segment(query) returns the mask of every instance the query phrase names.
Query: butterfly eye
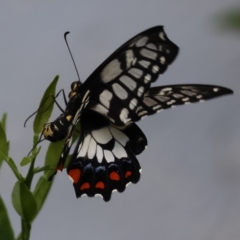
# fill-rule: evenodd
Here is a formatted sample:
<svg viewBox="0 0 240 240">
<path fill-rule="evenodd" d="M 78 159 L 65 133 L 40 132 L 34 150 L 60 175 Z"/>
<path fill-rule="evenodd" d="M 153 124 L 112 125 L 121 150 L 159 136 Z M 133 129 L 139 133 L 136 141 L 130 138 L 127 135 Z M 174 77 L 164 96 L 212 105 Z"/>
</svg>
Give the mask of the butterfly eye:
<svg viewBox="0 0 240 240">
<path fill-rule="evenodd" d="M 76 81 L 71 84 L 71 89 L 72 91 L 76 91 L 79 86 L 79 81 Z"/>
</svg>

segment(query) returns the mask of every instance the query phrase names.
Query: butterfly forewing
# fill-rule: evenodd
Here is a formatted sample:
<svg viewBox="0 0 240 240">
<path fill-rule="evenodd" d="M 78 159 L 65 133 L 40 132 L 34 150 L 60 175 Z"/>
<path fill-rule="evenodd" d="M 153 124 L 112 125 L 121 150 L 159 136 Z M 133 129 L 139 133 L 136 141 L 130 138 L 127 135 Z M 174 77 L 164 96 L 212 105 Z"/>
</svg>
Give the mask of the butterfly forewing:
<svg viewBox="0 0 240 240">
<path fill-rule="evenodd" d="M 103 115 L 114 124 L 118 126 L 123 126 L 132 121 L 135 121 L 138 116 L 136 112 L 137 107 L 140 106 L 145 94 L 149 89 L 152 82 L 156 81 L 160 74 L 164 73 L 168 66 L 176 58 L 178 51 L 178 47 L 172 42 L 168 38 L 161 25 L 159 26 L 145 31 L 132 38 L 124 44 L 116 51 L 102 64 L 94 72 L 87 80 L 84 84 L 83 88 L 87 87 L 91 87 L 91 96 L 89 108 Z"/>
</svg>

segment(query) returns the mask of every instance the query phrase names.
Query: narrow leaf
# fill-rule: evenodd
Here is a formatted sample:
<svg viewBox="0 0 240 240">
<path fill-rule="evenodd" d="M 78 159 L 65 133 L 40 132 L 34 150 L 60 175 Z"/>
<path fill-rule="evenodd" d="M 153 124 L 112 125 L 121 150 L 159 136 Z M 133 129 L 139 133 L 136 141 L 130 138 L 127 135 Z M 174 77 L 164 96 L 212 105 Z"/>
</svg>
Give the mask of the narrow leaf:
<svg viewBox="0 0 240 240">
<path fill-rule="evenodd" d="M 47 151 L 45 161 L 45 166 L 51 166 L 55 170 L 56 167 L 62 150 L 65 142 L 65 140 L 63 140 L 58 142 L 52 143 L 50 143 L 50 144 Z M 46 170 L 44 174 L 46 175 L 44 176 L 49 176 L 52 172 L 48 170 Z"/>
<path fill-rule="evenodd" d="M 16 211 L 25 221 L 30 222 L 33 220 L 36 215 L 37 211 L 37 204 L 35 199 L 32 193 L 24 183 L 25 182 L 19 181 L 17 181 L 13 189 L 12 194 L 12 202 L 14 207 Z"/>
<path fill-rule="evenodd" d="M 34 158 L 33 156 L 28 156 L 30 157 L 24 157 L 20 163 L 21 166 L 24 166 L 31 162 Z"/>
<path fill-rule="evenodd" d="M 75 128 L 73 135 L 72 145 L 77 139 L 78 139 L 80 134 L 81 128 L 81 127 L 80 123 L 78 123 Z"/>
<path fill-rule="evenodd" d="M 53 167 L 49 166 L 45 166 L 41 167 L 36 167 L 34 170 L 34 174 L 47 170 L 52 171 L 50 170 L 54 170 Z"/>
<path fill-rule="evenodd" d="M 2 126 L 2 127 L 6 133 L 6 125 L 7 115 L 8 114 L 4 113 L 1 120 Z"/>
<path fill-rule="evenodd" d="M 7 140 L 6 135 L 4 128 L 4 127 L 0 121 L 0 149 L 6 157 L 7 155 L 8 157 L 8 149 L 9 145 Z M 4 159 L 3 156 L 0 156 L 0 167 Z"/>
<path fill-rule="evenodd" d="M 8 215 L 7 210 L 4 203 L 0 195 L 0 239 L 9 240 L 14 240 L 14 234 Z"/>
<path fill-rule="evenodd" d="M 45 176 L 41 176 L 38 181 L 34 191 L 33 194 L 36 200 L 38 212 L 39 212 L 43 205 L 45 201 L 49 191 L 50 191 L 53 181 L 49 181 Z"/>
<path fill-rule="evenodd" d="M 21 180 L 23 179 L 21 174 L 19 172 L 16 165 L 15 164 L 12 158 L 5 155 L 1 150 L 0 148 L 0 158 L 4 159 L 5 161 L 9 166 L 10 167 L 17 178 L 17 179 Z"/>
<path fill-rule="evenodd" d="M 55 97 L 56 85 L 58 81 L 59 77 L 60 76 L 56 76 L 52 82 L 50 84 L 46 90 L 43 96 L 39 106 L 39 109 L 34 120 L 33 129 L 35 134 L 39 134 L 42 130 L 43 125 L 47 122 L 51 115 L 53 108 L 54 102 L 52 97 L 51 96 Z"/>
<path fill-rule="evenodd" d="M 24 166 L 31 162 L 32 162 L 32 160 L 36 158 L 36 157 L 40 151 L 41 147 L 37 148 L 39 149 L 34 149 L 31 156 L 24 157 L 20 163 L 21 166 Z"/>
</svg>

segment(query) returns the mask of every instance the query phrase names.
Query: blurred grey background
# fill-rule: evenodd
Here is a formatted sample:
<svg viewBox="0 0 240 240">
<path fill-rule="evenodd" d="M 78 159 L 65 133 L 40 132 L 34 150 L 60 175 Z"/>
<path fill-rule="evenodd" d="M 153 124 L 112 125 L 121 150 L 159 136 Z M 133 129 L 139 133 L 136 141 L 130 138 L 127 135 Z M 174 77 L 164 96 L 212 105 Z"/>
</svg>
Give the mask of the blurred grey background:
<svg viewBox="0 0 240 240">
<path fill-rule="evenodd" d="M 31 239 L 37 240 L 48 239 L 97 239 L 111 240 L 134 239 L 143 240 L 147 239 L 176 240 L 238 240 L 240 236 L 240 123 L 240 34 L 233 31 L 223 31 L 216 26 L 216 16 L 226 10 L 240 5 L 238 0 L 171 0 L 166 1 L 148 0 L 109 1 L 105 0 L 76 0 L 70 1 L 56 0 L 48 1 L 12 0 L 0 2 L 0 114 L 8 112 L 8 137 L 11 142 L 11 155 L 18 165 L 22 158 L 29 152 L 32 142 L 32 120 L 27 124 L 27 128 L 22 127 L 24 120 L 37 108 L 44 90 L 56 74 L 60 75 L 58 90 L 63 88 L 68 94 L 71 82 L 77 79 L 75 70 L 63 38 L 64 31 L 71 31 L 68 38 L 82 81 L 119 46 L 139 32 L 156 25 L 164 25 L 169 38 L 180 47 L 180 55 L 155 85 L 177 84 L 186 83 L 215 84 L 231 88 L 236 94 L 207 102 L 177 107 L 147 118 L 138 123 L 148 138 L 149 148 L 138 157 L 143 170 L 139 184 L 129 186 L 124 193 L 114 193 L 110 202 L 106 203 L 98 197 L 76 199 L 74 191 L 65 171 L 57 176 L 51 192 L 40 214 L 35 221 L 32 227 Z M 5 201 L 16 235 L 20 232 L 20 219 L 13 209 L 11 202 L 11 191 L 16 179 L 5 163 L 0 172 L 0 193 Z M 42 166 L 44 159 L 44 149 L 37 160 L 36 165 Z M 56 108 L 52 121 L 61 112 Z M 22 167 L 21 171 L 24 175 L 29 167 Z"/>
</svg>

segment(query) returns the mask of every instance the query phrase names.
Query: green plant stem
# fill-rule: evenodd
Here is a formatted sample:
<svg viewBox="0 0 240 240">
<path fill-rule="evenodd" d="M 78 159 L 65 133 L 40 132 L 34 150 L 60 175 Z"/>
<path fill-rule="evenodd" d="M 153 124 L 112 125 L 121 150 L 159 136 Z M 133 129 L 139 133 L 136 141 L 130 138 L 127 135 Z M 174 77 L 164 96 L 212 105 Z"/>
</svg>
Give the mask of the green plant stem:
<svg viewBox="0 0 240 240">
<path fill-rule="evenodd" d="M 17 236 L 17 240 L 29 240 L 31 228 L 31 223 L 26 221 L 23 219 L 21 219 L 21 226 L 22 230 L 18 237 Z M 24 181 L 27 187 L 30 189 L 32 181 L 34 174 L 34 169 L 35 157 L 32 161 L 30 166 L 26 177 Z"/>
<path fill-rule="evenodd" d="M 31 224 L 22 219 L 21 221 L 22 229 L 22 234 L 21 234 L 22 236 L 22 240 L 29 240 L 30 236 Z"/>
<path fill-rule="evenodd" d="M 22 231 L 19 235 L 16 240 L 29 240 L 30 236 L 31 224 L 27 222 L 23 219 L 22 218 L 21 223 Z"/>
<path fill-rule="evenodd" d="M 30 189 L 32 181 L 34 174 L 34 169 L 35 159 L 36 159 L 35 157 L 32 161 L 30 166 L 26 177 L 24 183 L 25 181 L 26 186 Z"/>
</svg>

